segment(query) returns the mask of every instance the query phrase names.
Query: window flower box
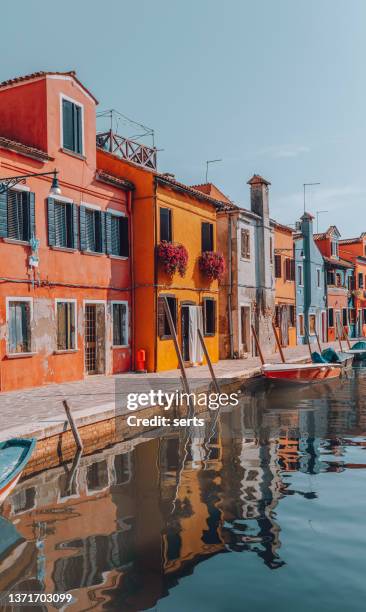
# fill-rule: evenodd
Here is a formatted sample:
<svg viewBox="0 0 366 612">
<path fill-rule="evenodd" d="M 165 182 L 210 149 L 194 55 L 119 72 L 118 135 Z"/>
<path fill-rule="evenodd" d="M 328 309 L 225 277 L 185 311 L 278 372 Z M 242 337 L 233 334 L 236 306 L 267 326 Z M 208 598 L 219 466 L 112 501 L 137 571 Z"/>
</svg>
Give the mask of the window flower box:
<svg viewBox="0 0 366 612">
<path fill-rule="evenodd" d="M 199 259 L 199 267 L 200 271 L 204 274 L 211 280 L 220 280 L 225 272 L 225 262 L 224 258 L 222 254 L 214 251 L 206 251 L 202 253 Z"/>
<path fill-rule="evenodd" d="M 185 247 L 181 244 L 176 244 L 166 241 L 161 241 L 157 248 L 158 257 L 165 271 L 169 276 L 173 276 L 177 271 L 181 277 L 184 277 L 186 273 L 188 261 L 188 253 Z"/>
</svg>

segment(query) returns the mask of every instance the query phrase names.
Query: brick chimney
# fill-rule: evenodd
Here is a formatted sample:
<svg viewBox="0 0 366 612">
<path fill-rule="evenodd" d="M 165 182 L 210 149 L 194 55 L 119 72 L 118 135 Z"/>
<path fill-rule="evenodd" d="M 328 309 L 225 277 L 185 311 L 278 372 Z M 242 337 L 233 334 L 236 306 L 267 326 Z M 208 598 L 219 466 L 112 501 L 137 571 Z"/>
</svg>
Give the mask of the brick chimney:
<svg viewBox="0 0 366 612">
<path fill-rule="evenodd" d="M 272 184 L 266 180 L 258 174 L 254 174 L 250 180 L 246 184 L 250 185 L 251 201 L 251 210 L 262 218 L 267 219 L 269 218 L 269 186 Z"/>
</svg>

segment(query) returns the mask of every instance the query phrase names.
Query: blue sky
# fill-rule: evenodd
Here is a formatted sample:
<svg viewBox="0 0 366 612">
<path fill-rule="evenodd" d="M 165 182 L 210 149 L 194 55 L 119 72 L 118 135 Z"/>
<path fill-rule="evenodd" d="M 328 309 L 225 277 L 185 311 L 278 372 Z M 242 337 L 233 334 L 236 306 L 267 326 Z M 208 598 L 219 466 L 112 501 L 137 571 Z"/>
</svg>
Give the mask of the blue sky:
<svg viewBox="0 0 366 612">
<path fill-rule="evenodd" d="M 271 181 L 271 215 L 282 222 L 293 223 L 302 213 L 302 183 L 316 181 L 322 184 L 309 190 L 307 207 L 310 211 L 329 210 L 320 217 L 320 230 L 335 223 L 344 237 L 366 231 L 366 190 L 364 182 L 366 129 L 366 67 L 366 2 L 359 0 L 145 0 L 136 1 L 107 0 L 103 3 L 92 0 L 28 0 L 22 4 L 3 5 L 0 44 L 0 80 L 39 70 L 76 70 L 79 77 L 100 101 L 99 110 L 113 108 L 155 129 L 160 170 L 174 172 L 177 178 L 189 184 L 204 182 L 206 159 L 223 158 L 222 162 L 211 166 L 209 178 L 237 203 L 249 206 L 247 180 L 255 171 Z"/>
</svg>

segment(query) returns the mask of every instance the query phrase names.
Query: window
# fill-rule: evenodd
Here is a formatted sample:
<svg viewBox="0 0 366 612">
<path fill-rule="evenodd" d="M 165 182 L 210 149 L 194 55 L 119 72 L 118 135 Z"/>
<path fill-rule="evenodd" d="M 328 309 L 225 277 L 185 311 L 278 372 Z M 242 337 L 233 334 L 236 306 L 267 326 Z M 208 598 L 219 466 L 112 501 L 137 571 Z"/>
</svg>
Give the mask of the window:
<svg viewBox="0 0 366 612">
<path fill-rule="evenodd" d="M 67 301 L 57 301 L 57 350 L 60 351 L 74 350 L 76 347 L 76 315 L 75 302 Z"/>
<path fill-rule="evenodd" d="M 201 234 L 202 252 L 209 251 L 213 251 L 214 249 L 213 232 L 213 224 L 211 223 L 206 222 L 202 222 L 201 229 Z"/>
<path fill-rule="evenodd" d="M 9 353 L 27 353 L 31 351 L 31 332 L 30 328 L 31 316 L 31 300 L 10 300 L 8 303 L 8 323 L 9 345 Z"/>
<path fill-rule="evenodd" d="M 12 189 L 10 189 L 7 194 L 7 209 L 5 215 L 6 217 L 7 231 L 5 235 L 9 238 L 28 242 L 31 238 L 34 231 L 34 194 L 29 192 Z"/>
<path fill-rule="evenodd" d="M 334 257 L 339 257 L 339 248 L 338 241 L 336 240 L 332 240 L 331 245 L 331 256 Z"/>
<path fill-rule="evenodd" d="M 328 326 L 330 327 L 334 327 L 334 309 L 332 308 L 328 308 Z"/>
<path fill-rule="evenodd" d="M 342 285 L 342 278 L 341 273 L 336 273 L 335 279 L 335 283 L 337 287 L 341 287 Z"/>
<path fill-rule="evenodd" d="M 363 323 L 366 324 L 366 309 L 363 309 Z"/>
<path fill-rule="evenodd" d="M 352 275 L 348 277 L 348 290 L 350 291 L 354 290 L 355 286 L 355 283 L 354 276 Z"/>
<path fill-rule="evenodd" d="M 334 271 L 327 271 L 327 285 L 335 285 L 335 275 Z"/>
<path fill-rule="evenodd" d="M 282 273 L 281 269 L 282 265 L 282 260 L 281 255 L 275 255 L 275 278 L 280 278 L 282 277 Z"/>
<path fill-rule="evenodd" d="M 303 314 L 299 314 L 298 317 L 298 332 L 300 336 L 304 336 L 304 316 Z"/>
<path fill-rule="evenodd" d="M 95 209 L 85 205 L 81 205 L 79 208 L 80 212 L 80 247 L 82 251 L 97 252 L 101 253 L 105 251 L 105 220 L 106 216 L 104 212 Z"/>
<path fill-rule="evenodd" d="M 164 299 L 167 299 L 169 309 L 172 317 L 175 330 L 177 329 L 177 299 L 173 296 L 165 295 L 158 298 L 158 334 L 161 339 L 168 339 L 172 338 L 169 323 L 165 313 L 164 304 Z"/>
<path fill-rule="evenodd" d="M 250 233 L 248 229 L 241 229 L 241 257 L 245 259 L 250 259 Z"/>
<path fill-rule="evenodd" d="M 294 327 L 295 325 L 295 307 L 294 305 L 290 305 L 289 308 L 289 316 L 290 326 Z"/>
<path fill-rule="evenodd" d="M 204 330 L 204 336 L 211 336 L 215 335 L 216 331 L 216 300 L 208 298 L 204 298 L 203 303 L 203 308 Z"/>
<path fill-rule="evenodd" d="M 298 265 L 298 285 L 301 286 L 303 285 L 303 269 L 302 265 Z"/>
<path fill-rule="evenodd" d="M 274 318 L 275 327 L 279 328 L 280 326 L 280 319 L 281 321 L 280 312 L 280 307 L 279 305 L 275 305 L 275 309 Z"/>
<path fill-rule="evenodd" d="M 160 240 L 165 241 L 172 242 L 172 213 L 171 209 L 167 208 L 160 208 Z"/>
<path fill-rule="evenodd" d="M 129 256 L 129 236 L 128 217 L 107 213 L 107 251 L 108 253 L 116 256 L 127 257 Z"/>
<path fill-rule="evenodd" d="M 316 331 L 316 315 L 314 314 L 310 314 L 309 317 L 309 333 L 315 335 Z"/>
<path fill-rule="evenodd" d="M 362 273 L 358 273 L 358 287 L 359 289 L 363 288 L 364 284 L 363 282 L 364 278 L 363 280 L 363 275 Z"/>
<path fill-rule="evenodd" d="M 115 302 L 112 305 L 113 327 L 113 346 L 128 346 L 128 306 L 127 302 L 123 302 L 119 303 Z"/>
<path fill-rule="evenodd" d="M 317 269 L 317 287 L 320 288 L 321 286 L 321 270 L 319 269 Z"/>
<path fill-rule="evenodd" d="M 269 244 L 270 252 L 270 263 L 273 264 L 273 240 L 271 236 L 270 238 L 270 246 Z"/>
<path fill-rule="evenodd" d="M 54 203 L 55 233 L 55 244 L 56 246 L 72 248 L 73 247 L 72 216 L 72 204 L 56 201 Z"/>
<path fill-rule="evenodd" d="M 63 98 L 62 101 L 62 116 L 63 136 L 63 140 L 62 144 L 63 148 L 81 155 L 83 153 L 82 112 L 82 106 Z"/>
<path fill-rule="evenodd" d="M 348 326 L 348 310 L 347 308 L 343 308 L 342 311 L 342 322 L 343 326 Z"/>
<path fill-rule="evenodd" d="M 286 258 L 284 264 L 284 276 L 286 281 L 294 281 L 295 279 L 295 264 L 294 260 L 290 258 Z"/>
<path fill-rule="evenodd" d="M 355 324 L 356 320 L 356 311 L 353 307 L 352 309 L 349 309 L 349 318 L 350 324 Z"/>
</svg>

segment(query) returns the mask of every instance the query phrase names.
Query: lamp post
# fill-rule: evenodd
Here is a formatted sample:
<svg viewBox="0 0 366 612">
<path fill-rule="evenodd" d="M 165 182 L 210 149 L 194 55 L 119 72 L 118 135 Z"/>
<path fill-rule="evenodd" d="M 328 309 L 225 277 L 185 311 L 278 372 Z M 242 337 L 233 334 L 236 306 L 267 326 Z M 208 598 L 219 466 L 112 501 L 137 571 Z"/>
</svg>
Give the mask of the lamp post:
<svg viewBox="0 0 366 612">
<path fill-rule="evenodd" d="M 50 192 L 50 196 L 56 196 L 61 194 L 61 189 L 59 185 L 58 178 L 58 172 L 55 168 L 53 171 L 41 173 L 32 173 L 25 175 L 16 176 L 10 177 L 0 178 L 0 195 L 16 185 L 23 182 L 28 178 L 42 176 L 53 176 Z"/>
</svg>

